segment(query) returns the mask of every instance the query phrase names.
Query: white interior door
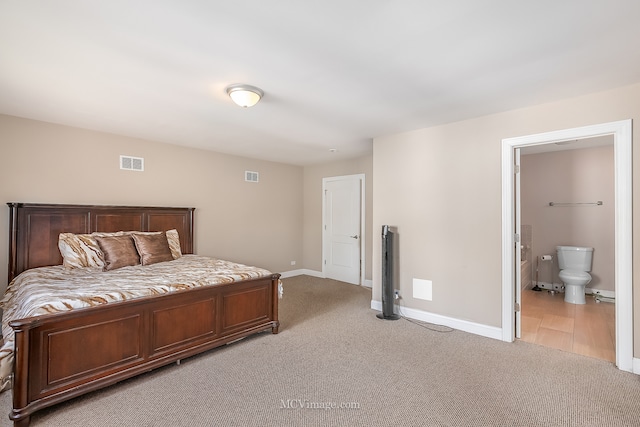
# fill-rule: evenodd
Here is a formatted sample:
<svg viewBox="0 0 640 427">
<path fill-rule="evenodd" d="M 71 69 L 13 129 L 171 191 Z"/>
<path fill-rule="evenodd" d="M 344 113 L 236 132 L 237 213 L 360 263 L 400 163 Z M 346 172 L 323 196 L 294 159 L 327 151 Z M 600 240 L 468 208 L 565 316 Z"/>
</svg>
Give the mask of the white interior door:
<svg viewBox="0 0 640 427">
<path fill-rule="evenodd" d="M 323 272 L 325 277 L 354 284 L 360 284 L 361 268 L 361 181 L 359 177 L 341 177 L 333 179 L 325 179 L 324 186 L 324 236 L 323 240 L 324 254 Z"/>
</svg>

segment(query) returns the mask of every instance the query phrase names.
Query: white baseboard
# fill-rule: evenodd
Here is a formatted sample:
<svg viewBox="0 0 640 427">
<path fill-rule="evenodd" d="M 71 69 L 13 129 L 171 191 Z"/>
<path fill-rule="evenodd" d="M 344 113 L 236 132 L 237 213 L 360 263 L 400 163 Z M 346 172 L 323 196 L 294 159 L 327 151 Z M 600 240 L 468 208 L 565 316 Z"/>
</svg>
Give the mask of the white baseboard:
<svg viewBox="0 0 640 427">
<path fill-rule="evenodd" d="M 632 361 L 632 373 L 639 375 L 640 375 L 640 358 L 633 358 Z"/>
<path fill-rule="evenodd" d="M 324 278 L 322 272 L 306 269 L 299 269 L 297 270 L 293 270 L 279 273 L 281 274 L 281 278 L 286 278 L 293 277 L 301 275 L 306 275 L 320 278 Z"/>
<path fill-rule="evenodd" d="M 451 327 L 451 328 L 494 339 L 502 340 L 502 328 L 489 326 L 468 321 L 440 315 L 416 309 L 401 307 L 401 315 L 416 320 Z M 371 307 L 373 310 L 382 311 L 382 305 L 381 301 L 371 300 Z"/>
<path fill-rule="evenodd" d="M 597 289 L 589 288 L 585 288 L 585 295 L 598 294 L 602 296 L 602 297 L 615 299 L 615 291 Z M 564 289 L 557 289 L 563 286 L 562 283 L 552 283 L 554 284 L 542 281 L 538 281 L 538 286 L 543 289 L 549 290 L 550 289 L 555 289 L 561 292 L 564 292 Z M 537 283 L 534 281 L 530 282 L 534 285 Z"/>
<path fill-rule="evenodd" d="M 279 273 L 283 279 L 302 275 L 306 275 L 320 278 L 324 278 L 323 272 L 314 270 L 304 269 L 299 269 L 297 270 L 293 270 Z M 373 284 L 373 280 L 366 280 L 362 286 L 369 288 L 372 288 Z"/>
</svg>

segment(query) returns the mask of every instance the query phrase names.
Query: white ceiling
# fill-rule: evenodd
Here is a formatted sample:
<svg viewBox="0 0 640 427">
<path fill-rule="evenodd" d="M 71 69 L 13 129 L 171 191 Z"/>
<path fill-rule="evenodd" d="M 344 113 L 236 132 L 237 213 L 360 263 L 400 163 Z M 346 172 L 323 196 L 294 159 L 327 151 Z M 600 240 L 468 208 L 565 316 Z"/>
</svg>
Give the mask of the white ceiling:
<svg viewBox="0 0 640 427">
<path fill-rule="evenodd" d="M 0 113 L 298 165 L 306 165 L 370 154 L 372 138 L 618 87 L 640 81 L 640 0 L 546 0 L 526 1 L 500 0 L 339 0 L 308 1 L 294 0 L 182 0 L 168 1 L 114 0 L 0 0 Z M 235 82 L 259 86 L 266 94 L 259 104 L 246 110 L 233 105 L 224 89 Z"/>
</svg>

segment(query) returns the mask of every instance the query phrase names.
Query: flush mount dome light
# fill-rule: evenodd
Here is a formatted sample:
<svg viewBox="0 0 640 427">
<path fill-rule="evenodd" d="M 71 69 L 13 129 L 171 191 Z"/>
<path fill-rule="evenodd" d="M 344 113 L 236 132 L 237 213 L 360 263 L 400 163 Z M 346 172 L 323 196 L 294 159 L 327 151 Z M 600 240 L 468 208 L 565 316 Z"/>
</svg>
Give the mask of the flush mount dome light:
<svg viewBox="0 0 640 427">
<path fill-rule="evenodd" d="M 236 105 L 243 107 L 250 107 L 255 105 L 261 98 L 264 94 L 262 90 L 256 87 L 244 84 L 234 84 L 226 87 L 226 91 Z"/>
</svg>

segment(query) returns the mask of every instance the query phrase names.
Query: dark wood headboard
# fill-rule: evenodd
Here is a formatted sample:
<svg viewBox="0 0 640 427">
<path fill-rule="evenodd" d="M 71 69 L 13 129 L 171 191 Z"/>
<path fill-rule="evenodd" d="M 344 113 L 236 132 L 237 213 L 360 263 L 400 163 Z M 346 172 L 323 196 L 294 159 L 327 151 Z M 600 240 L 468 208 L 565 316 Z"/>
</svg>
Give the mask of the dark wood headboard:
<svg viewBox="0 0 640 427">
<path fill-rule="evenodd" d="M 9 258 L 8 282 L 22 272 L 31 268 L 62 264 L 62 258 L 58 248 L 58 237 L 61 232 L 84 234 L 95 232 L 137 231 L 163 231 L 174 229 L 178 230 L 182 253 L 193 254 L 193 230 L 194 208 L 160 207 L 137 207 L 115 206 L 48 204 L 7 203 L 10 209 Z"/>
</svg>

